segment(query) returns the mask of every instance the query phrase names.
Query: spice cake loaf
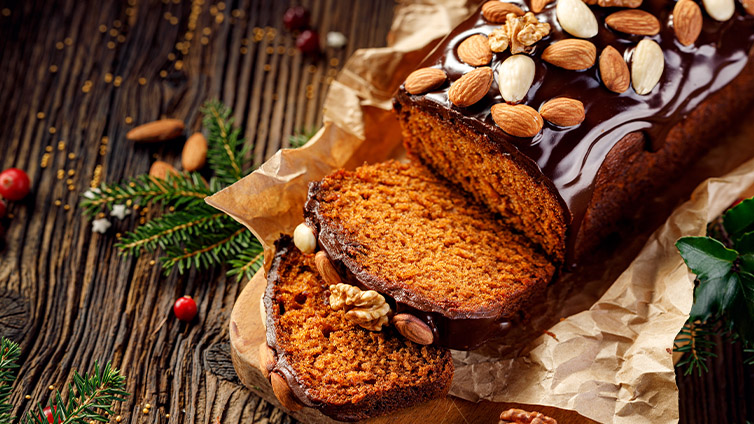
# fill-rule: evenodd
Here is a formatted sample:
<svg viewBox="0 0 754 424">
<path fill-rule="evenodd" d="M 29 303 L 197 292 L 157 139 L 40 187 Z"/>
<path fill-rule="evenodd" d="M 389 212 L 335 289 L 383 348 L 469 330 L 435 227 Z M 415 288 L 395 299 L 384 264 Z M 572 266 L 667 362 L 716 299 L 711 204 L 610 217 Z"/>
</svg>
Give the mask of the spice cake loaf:
<svg viewBox="0 0 754 424">
<path fill-rule="evenodd" d="M 573 264 L 607 235 L 634 204 L 665 184 L 716 142 L 715 138 L 744 112 L 754 96 L 754 65 L 751 60 L 754 37 L 754 0 L 691 1 L 645 0 L 513 0 L 506 2 L 494 0 L 484 3 L 480 9 L 448 35 L 398 90 L 393 104 L 403 128 L 404 143 L 410 156 L 469 192 L 546 251 L 553 261 Z"/>
<path fill-rule="evenodd" d="M 268 283 L 263 299 L 267 340 L 261 347 L 260 354 L 263 371 L 270 378 L 276 395 L 284 406 L 294 410 L 306 406 L 316 408 L 332 418 L 345 421 L 356 421 L 384 414 L 447 394 L 453 375 L 452 359 L 448 350 L 436 347 L 418 345 L 400 336 L 391 327 L 378 332 L 364 329 L 350 321 L 342 309 L 334 310 L 330 306 L 332 294 L 315 269 L 314 255 L 302 253 L 294 247 L 290 237 L 284 235 L 276 244 L 277 251 L 267 278 Z"/>
<path fill-rule="evenodd" d="M 318 246 L 324 256 L 318 270 L 331 285 L 340 283 L 376 291 L 385 296 L 395 313 L 390 322 L 405 336 L 419 343 L 439 345 L 456 349 L 471 349 L 504 332 L 534 298 L 543 291 L 555 273 L 555 267 L 543 252 L 524 236 L 512 230 L 489 210 L 452 184 L 436 176 L 420 164 L 389 162 L 362 166 L 353 171 L 338 170 L 318 182 L 311 183 L 305 209 L 306 222 L 316 236 Z"/>
</svg>

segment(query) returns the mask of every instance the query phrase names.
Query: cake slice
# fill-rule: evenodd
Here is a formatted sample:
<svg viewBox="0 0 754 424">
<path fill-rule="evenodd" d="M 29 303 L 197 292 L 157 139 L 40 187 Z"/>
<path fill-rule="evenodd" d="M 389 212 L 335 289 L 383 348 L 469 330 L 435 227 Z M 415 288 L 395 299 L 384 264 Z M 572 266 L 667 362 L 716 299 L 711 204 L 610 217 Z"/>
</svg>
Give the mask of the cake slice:
<svg viewBox="0 0 754 424">
<path fill-rule="evenodd" d="M 396 308 L 393 322 L 401 333 L 417 342 L 432 343 L 456 349 L 471 349 L 504 332 L 533 298 L 543 291 L 555 272 L 555 267 L 537 246 L 505 225 L 501 219 L 453 185 L 437 177 L 420 165 L 389 162 L 363 166 L 353 171 L 340 170 L 311 185 L 304 211 L 307 223 L 317 235 L 318 244 L 336 271 L 332 284 L 343 282 L 379 292 Z"/>
<path fill-rule="evenodd" d="M 449 389 L 453 374 L 452 359 L 449 350 L 436 347 L 418 345 L 402 337 L 391 328 L 386 328 L 381 331 L 369 331 L 348 320 L 344 311 L 332 309 L 329 305 L 329 289 L 316 270 L 313 255 L 301 253 L 286 235 L 276 242 L 277 251 L 267 278 L 268 283 L 263 299 L 266 312 L 267 342 L 261 352 L 264 371 L 269 375 L 276 395 L 287 409 L 296 409 L 306 406 L 314 408 L 335 419 L 345 421 L 363 420 L 446 395 Z"/>
</svg>

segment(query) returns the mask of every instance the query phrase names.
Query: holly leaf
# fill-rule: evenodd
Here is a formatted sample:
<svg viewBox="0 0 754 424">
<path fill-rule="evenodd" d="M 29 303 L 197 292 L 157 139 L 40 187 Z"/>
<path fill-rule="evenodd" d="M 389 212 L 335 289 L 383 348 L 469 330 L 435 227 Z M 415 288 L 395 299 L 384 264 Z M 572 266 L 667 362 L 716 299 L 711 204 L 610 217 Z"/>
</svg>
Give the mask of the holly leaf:
<svg viewBox="0 0 754 424">
<path fill-rule="evenodd" d="M 695 296 L 694 303 L 691 310 L 689 320 L 694 321 L 699 320 L 704 322 L 721 312 L 727 310 L 736 298 L 739 276 L 735 273 L 728 273 L 722 277 L 702 280 L 695 290 Z"/>
<path fill-rule="evenodd" d="M 723 224 L 730 237 L 734 239 L 747 230 L 751 229 L 754 225 L 754 198 L 751 198 L 744 200 L 737 205 L 725 212 L 723 216 Z"/>
<path fill-rule="evenodd" d="M 719 279 L 730 273 L 733 265 L 733 261 L 738 257 L 738 253 L 734 250 L 726 248 L 721 242 L 709 237 L 683 237 L 676 242 L 676 246 L 687 265 L 703 284 L 705 280 Z"/>
<path fill-rule="evenodd" d="M 729 317 L 730 319 L 731 332 L 738 333 L 747 346 L 754 346 L 754 275 L 747 272 L 738 272 L 738 285 L 737 289 L 738 295 L 730 311 Z"/>
</svg>

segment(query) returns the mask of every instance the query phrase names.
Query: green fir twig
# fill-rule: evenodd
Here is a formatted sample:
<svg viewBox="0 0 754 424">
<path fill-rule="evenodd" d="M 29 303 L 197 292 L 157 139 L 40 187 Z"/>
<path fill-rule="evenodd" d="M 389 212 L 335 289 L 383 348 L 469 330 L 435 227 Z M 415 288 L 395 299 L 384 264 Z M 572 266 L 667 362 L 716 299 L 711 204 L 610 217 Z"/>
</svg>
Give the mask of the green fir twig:
<svg viewBox="0 0 754 424">
<path fill-rule="evenodd" d="M 252 146 L 244 144 L 244 140 L 239 137 L 241 130 L 233 127 L 232 111 L 220 102 L 210 101 L 203 106 L 202 111 L 204 115 L 203 125 L 209 131 L 208 161 L 216 176 L 225 184 L 233 184 L 251 171 L 244 168 L 244 159 Z"/>
<path fill-rule="evenodd" d="M 289 144 L 291 148 L 298 148 L 306 144 L 319 130 L 313 127 L 299 130 L 296 134 L 289 136 Z"/>
<path fill-rule="evenodd" d="M 15 374 L 16 370 L 19 366 L 17 362 L 20 356 L 20 350 L 19 345 L 3 337 L 0 340 L 0 424 L 9 424 L 15 419 L 10 413 L 14 406 L 9 402 L 12 391 L 12 387 L 16 377 Z"/>
</svg>

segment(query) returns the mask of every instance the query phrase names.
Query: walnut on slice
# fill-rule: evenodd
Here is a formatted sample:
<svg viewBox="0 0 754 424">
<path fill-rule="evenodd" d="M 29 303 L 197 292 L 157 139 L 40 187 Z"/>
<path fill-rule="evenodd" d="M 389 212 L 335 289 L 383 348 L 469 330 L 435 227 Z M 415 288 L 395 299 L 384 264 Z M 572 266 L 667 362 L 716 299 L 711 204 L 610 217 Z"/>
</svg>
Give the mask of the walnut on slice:
<svg viewBox="0 0 754 424">
<path fill-rule="evenodd" d="M 491 50 L 494 52 L 502 52 L 510 47 L 512 55 L 514 54 L 531 51 L 533 45 L 540 40 L 549 34 L 551 28 L 548 22 L 539 22 L 533 12 L 528 12 L 524 15 L 519 17 L 512 13 L 507 14 L 505 24 L 491 33 L 488 38 Z"/>
<path fill-rule="evenodd" d="M 363 291 L 357 287 L 342 283 L 329 286 L 330 292 L 329 302 L 330 306 L 333 310 L 346 310 L 346 318 L 364 328 L 371 331 L 381 331 L 382 327 L 388 323 L 388 315 L 391 310 L 384 297 L 376 291 L 372 290 Z"/>
</svg>

